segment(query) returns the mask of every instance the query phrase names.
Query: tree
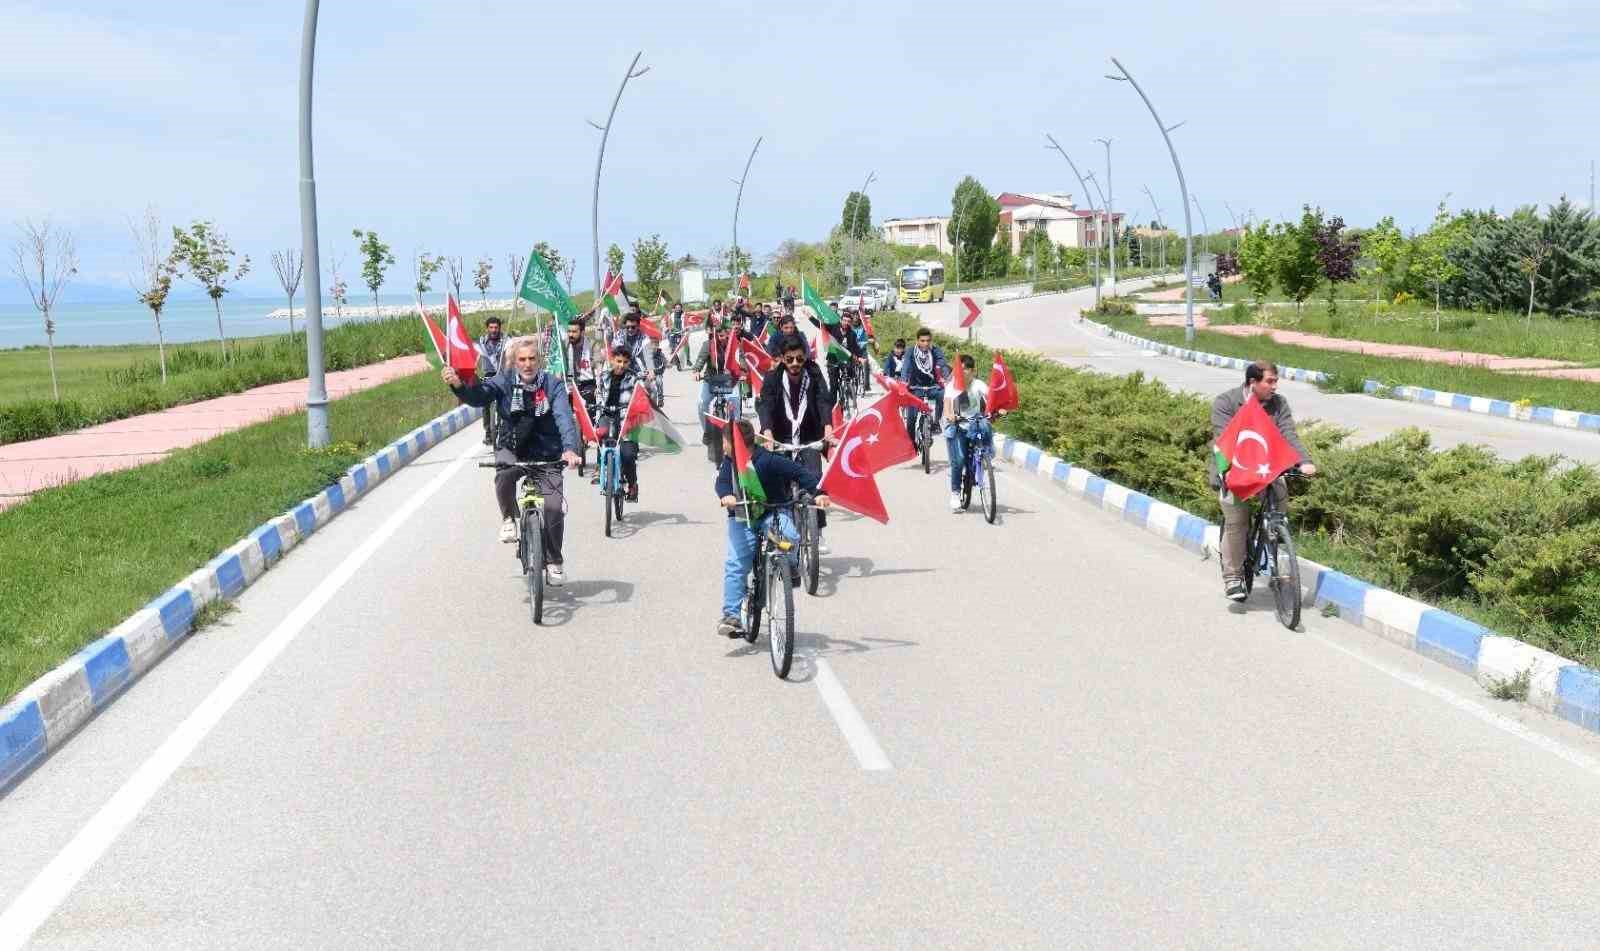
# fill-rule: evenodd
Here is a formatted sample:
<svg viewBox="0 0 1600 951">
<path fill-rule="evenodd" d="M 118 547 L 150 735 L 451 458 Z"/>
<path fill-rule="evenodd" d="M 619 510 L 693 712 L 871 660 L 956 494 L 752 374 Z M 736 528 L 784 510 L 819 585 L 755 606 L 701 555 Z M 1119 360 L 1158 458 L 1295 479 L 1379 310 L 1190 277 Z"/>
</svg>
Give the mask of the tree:
<svg viewBox="0 0 1600 951">
<path fill-rule="evenodd" d="M 616 244 L 612 242 L 606 252 L 606 259 L 610 273 L 619 276 L 623 273 L 623 268 L 625 257 L 623 250 Z"/>
<path fill-rule="evenodd" d="M 1361 247 L 1359 237 L 1344 232 L 1344 223 L 1341 216 L 1335 216 L 1315 228 L 1314 237 L 1318 248 L 1317 257 L 1322 277 L 1328 281 L 1328 310 L 1330 318 L 1337 313 L 1336 290 L 1338 284 L 1353 280 L 1356 275 L 1356 262 Z"/>
<path fill-rule="evenodd" d="M 473 281 L 475 287 L 480 290 L 480 299 L 486 304 L 487 291 L 490 287 L 493 264 L 486 255 L 485 257 L 479 259 L 476 265 Z"/>
<path fill-rule="evenodd" d="M 459 302 L 461 298 L 461 290 L 465 275 L 463 258 L 456 256 L 443 256 L 438 259 L 444 267 L 447 279 L 454 292 L 455 299 Z"/>
<path fill-rule="evenodd" d="M 1452 253 L 1464 244 L 1466 232 L 1461 222 L 1449 214 L 1445 204 L 1440 202 L 1433 223 L 1428 231 L 1414 239 L 1413 260 L 1422 278 L 1432 285 L 1435 297 L 1435 332 L 1440 330 L 1441 297 L 1444 284 L 1460 274 L 1460 269 L 1452 259 Z"/>
<path fill-rule="evenodd" d="M 512 251 L 507 257 L 508 269 L 513 289 L 513 295 L 511 307 L 511 319 L 515 321 L 520 299 L 520 292 L 522 285 L 527 258 Z"/>
<path fill-rule="evenodd" d="M 1279 234 L 1273 231 L 1269 223 L 1264 221 L 1258 225 L 1245 230 L 1236 255 L 1239 271 L 1250 285 L 1251 293 L 1255 297 L 1258 311 L 1262 309 L 1277 280 L 1277 256 L 1279 248 Z"/>
<path fill-rule="evenodd" d="M 851 191 L 846 199 L 841 214 L 841 225 L 846 235 L 860 241 L 873 232 L 871 221 L 871 201 L 869 196 L 862 192 Z"/>
<path fill-rule="evenodd" d="M 573 288 L 573 282 L 576 266 L 576 258 L 565 258 L 562 274 L 567 292 L 571 296 Z"/>
<path fill-rule="evenodd" d="M 1086 268 L 1087 263 L 1087 256 L 1084 248 L 1070 247 L 1064 244 L 1057 246 L 1057 253 L 1060 270 L 1069 271 Z"/>
<path fill-rule="evenodd" d="M 361 270 L 364 282 L 372 295 L 375 318 L 379 312 L 379 298 L 378 293 L 385 280 L 387 269 L 397 263 L 388 245 L 380 241 L 376 233 L 370 230 L 364 233 L 357 228 L 352 234 L 360 242 L 358 249 L 363 259 Z"/>
<path fill-rule="evenodd" d="M 1044 229 L 1034 229 L 1025 233 L 1020 240 L 1020 258 L 1032 268 L 1035 279 L 1038 279 L 1044 269 L 1053 265 L 1055 258 L 1053 243 Z"/>
<path fill-rule="evenodd" d="M 158 355 L 163 385 L 168 380 L 161 315 L 172 285 L 173 275 L 169 258 L 170 250 L 163 240 L 161 224 L 154 206 L 147 206 L 143 219 L 136 223 L 130 218 L 128 223 L 134 238 L 139 269 L 130 281 L 139 301 L 151 310 L 158 339 Z"/>
<path fill-rule="evenodd" d="M 1239 252 L 1222 252 L 1216 255 L 1214 269 L 1219 278 L 1223 278 L 1240 274 Z"/>
<path fill-rule="evenodd" d="M 243 255 L 237 266 L 233 265 L 235 254 L 226 235 L 206 219 L 192 222 L 188 231 L 173 228 L 174 243 L 170 258 L 174 272 L 182 274 L 206 291 L 214 304 L 222 352 L 225 360 L 230 360 L 220 304 L 221 298 L 228 290 L 227 285 L 240 279 L 249 273 L 251 267 L 248 255 Z"/>
<path fill-rule="evenodd" d="M 1569 314 L 1578 312 L 1600 284 L 1600 225 L 1588 209 L 1577 208 L 1563 195 L 1558 203 L 1549 207 L 1549 212 L 1544 224 L 1545 235 L 1551 247 L 1551 254 L 1546 267 L 1546 307 L 1552 314 Z"/>
<path fill-rule="evenodd" d="M 290 248 L 280 251 L 273 251 L 270 256 L 271 264 L 288 299 L 289 309 L 289 326 L 291 338 L 294 336 L 293 301 L 303 277 L 304 262 L 298 250 Z"/>
<path fill-rule="evenodd" d="M 1511 256 L 1527 284 L 1526 320 L 1531 323 L 1536 294 L 1537 284 L 1544 266 L 1551 256 L 1553 247 L 1534 208 L 1523 208 L 1513 215 L 1506 250 Z"/>
<path fill-rule="evenodd" d="M 1387 216 L 1362 235 L 1361 242 L 1363 252 L 1369 263 L 1363 270 L 1368 277 L 1376 279 L 1375 296 L 1388 296 L 1387 290 L 1398 279 L 1405 256 L 1405 239 L 1391 216 Z"/>
<path fill-rule="evenodd" d="M 989 251 L 994 242 L 999 220 L 1000 206 L 975 177 L 968 175 L 957 185 L 952 195 L 950 231 L 957 244 L 955 250 L 960 273 L 965 274 L 968 280 L 976 279 L 986 273 L 989 260 Z"/>
<path fill-rule="evenodd" d="M 347 301 L 348 287 L 341 274 L 344 257 L 336 251 L 330 251 L 330 296 L 336 307 L 336 317 L 342 319 L 342 307 Z"/>
<path fill-rule="evenodd" d="M 430 292 L 432 279 L 443 266 L 444 260 L 442 256 L 433 256 L 424 249 L 419 249 L 413 253 L 414 290 L 419 297 Z"/>
<path fill-rule="evenodd" d="M 633 259 L 636 281 L 643 300 L 653 304 L 658 298 L 663 284 L 670 275 L 670 257 L 667 245 L 660 238 L 659 234 L 653 234 L 648 238 L 637 238 L 633 247 Z"/>
<path fill-rule="evenodd" d="M 54 228 L 47 218 L 36 224 L 31 218 L 17 225 L 19 236 L 13 243 L 13 271 L 26 289 L 33 304 L 41 314 L 47 338 L 48 357 L 54 401 L 60 401 L 59 386 L 53 352 L 54 322 L 51 313 L 66 282 L 77 270 L 77 260 L 73 235 L 69 230 Z"/>
<path fill-rule="evenodd" d="M 1321 208 L 1314 210 L 1308 205 L 1303 207 L 1302 217 L 1298 225 L 1281 225 L 1276 263 L 1276 280 L 1287 296 L 1296 303 L 1297 315 L 1303 311 L 1303 303 L 1316 288 L 1323 278 L 1319 258 L 1320 246 L 1318 236 L 1323 226 L 1323 217 Z"/>
</svg>

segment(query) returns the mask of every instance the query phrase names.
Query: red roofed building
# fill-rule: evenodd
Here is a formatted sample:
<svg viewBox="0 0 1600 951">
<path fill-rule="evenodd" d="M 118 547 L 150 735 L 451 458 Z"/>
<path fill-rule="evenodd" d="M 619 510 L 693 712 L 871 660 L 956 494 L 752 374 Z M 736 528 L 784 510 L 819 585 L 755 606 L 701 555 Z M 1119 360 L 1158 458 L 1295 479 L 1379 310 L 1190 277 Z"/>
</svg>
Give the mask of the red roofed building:
<svg viewBox="0 0 1600 951">
<path fill-rule="evenodd" d="M 1093 211 L 1076 209 L 1070 193 L 1022 193 L 1002 192 L 996 199 L 1000 206 L 999 227 L 1009 229 L 1012 254 L 1020 254 L 1022 237 L 1030 231 L 1044 230 L 1053 244 L 1076 248 L 1091 247 L 1098 243 L 1100 219 Z M 1122 213 L 1114 213 L 1115 222 L 1120 226 Z"/>
</svg>

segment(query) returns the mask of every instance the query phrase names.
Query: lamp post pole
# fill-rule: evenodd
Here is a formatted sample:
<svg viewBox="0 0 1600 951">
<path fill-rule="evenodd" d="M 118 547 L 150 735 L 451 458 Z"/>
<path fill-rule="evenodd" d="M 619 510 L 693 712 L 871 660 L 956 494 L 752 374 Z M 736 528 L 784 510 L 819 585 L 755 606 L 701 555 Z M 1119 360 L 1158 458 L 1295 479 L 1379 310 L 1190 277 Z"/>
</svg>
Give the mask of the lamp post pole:
<svg viewBox="0 0 1600 951">
<path fill-rule="evenodd" d="M 860 210 L 865 198 L 867 189 L 876 178 L 875 171 L 870 171 L 858 193 L 857 201 L 852 210 L 849 239 L 849 260 L 847 282 L 847 288 L 855 285 L 855 249 L 856 245 L 855 232 Z"/>
<path fill-rule="evenodd" d="M 1127 70 L 1116 58 L 1112 56 L 1111 61 L 1121 75 L 1106 74 L 1106 78 L 1128 82 L 1140 96 L 1161 131 L 1169 150 L 1183 197 L 1185 213 L 1185 292 L 1186 312 L 1185 341 L 1193 343 L 1195 330 L 1193 304 L 1193 246 L 1192 223 L 1189 208 L 1189 197 L 1181 165 L 1169 134 L 1180 126 L 1182 122 L 1169 127 L 1164 125 L 1149 98 Z"/>
<path fill-rule="evenodd" d="M 306 312 L 305 316 L 308 371 L 307 414 L 307 443 L 310 448 L 323 448 L 330 442 L 330 430 L 324 360 L 316 194 L 313 164 L 312 114 L 315 39 L 320 0 L 307 0 L 302 37 L 299 94 L 299 195 L 302 231 L 302 260 L 305 273 Z"/>
<path fill-rule="evenodd" d="M 1190 197 L 1195 207 L 1201 214 L 1203 230 L 1205 245 L 1204 253 L 1209 253 L 1209 227 L 1207 218 L 1199 201 L 1197 196 L 1191 195 Z"/>
<path fill-rule="evenodd" d="M 1116 271 L 1119 248 L 1117 242 L 1114 209 L 1114 190 L 1112 178 L 1111 151 L 1112 138 L 1097 138 L 1096 141 L 1104 145 L 1106 153 L 1107 176 L 1105 209 L 1109 231 L 1111 296 L 1117 297 Z"/>
<path fill-rule="evenodd" d="M 604 126 L 589 120 L 589 124 L 602 133 L 598 149 L 593 185 L 593 193 L 591 213 L 592 257 L 595 303 L 599 302 L 602 293 L 600 265 L 600 254 L 598 244 L 598 206 L 601 175 L 606 144 L 618 105 L 628 82 L 647 73 L 651 67 L 637 68 L 638 62 L 642 55 L 641 51 L 636 54 L 619 86 Z"/>
<path fill-rule="evenodd" d="M 960 285 L 960 246 L 959 242 L 960 230 L 965 211 L 973 195 L 970 190 L 957 207 L 955 222 L 954 268 L 955 284 L 958 290 Z"/>
<path fill-rule="evenodd" d="M 1102 227 L 1098 236 L 1100 246 L 1106 246 L 1107 233 L 1104 224 L 1108 218 L 1105 212 L 1107 205 L 1104 191 L 1100 187 L 1093 170 L 1084 176 L 1089 184 L 1095 187 L 1100 196 L 1100 201 Z M 1112 287 L 1112 296 L 1114 296 L 1115 288 L 1114 268 L 1111 273 Z"/>
<path fill-rule="evenodd" d="M 742 177 L 736 181 L 738 190 L 733 218 L 733 251 L 732 255 L 734 267 L 737 268 L 739 263 L 738 222 L 740 210 L 742 203 L 742 194 L 753 159 L 764 137 L 758 137 L 749 156 Z M 737 275 L 735 280 L 737 288 Z"/>
<path fill-rule="evenodd" d="M 1050 133 L 1046 133 L 1046 137 L 1049 143 L 1046 148 L 1055 150 L 1065 159 L 1080 184 L 1080 189 L 1085 201 L 1089 203 L 1092 217 L 1095 212 L 1092 196 L 1082 174 L 1080 174 L 1075 164 Z M 1101 300 L 1100 295 L 1099 260 L 1097 251 L 1095 262 L 1095 308 L 1099 309 Z"/>
<path fill-rule="evenodd" d="M 1157 223 L 1163 233 L 1161 240 L 1161 267 L 1164 272 L 1167 265 L 1166 241 L 1164 233 L 1166 229 L 1161 210 L 1150 189 L 1145 185 L 1142 189 L 1153 205 Z"/>
</svg>

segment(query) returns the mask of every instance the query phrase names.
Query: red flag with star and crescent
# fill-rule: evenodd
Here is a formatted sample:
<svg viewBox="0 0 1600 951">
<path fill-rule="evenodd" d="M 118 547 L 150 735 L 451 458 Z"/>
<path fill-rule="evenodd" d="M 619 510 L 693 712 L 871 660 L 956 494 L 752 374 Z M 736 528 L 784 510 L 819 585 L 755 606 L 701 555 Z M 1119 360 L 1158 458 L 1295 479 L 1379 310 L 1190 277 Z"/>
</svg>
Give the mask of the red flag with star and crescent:
<svg viewBox="0 0 1600 951">
<path fill-rule="evenodd" d="M 875 435 L 881 419 L 874 419 L 864 412 L 851 419 L 839 437 L 838 449 L 830 458 L 819 485 L 820 491 L 830 497 L 834 504 L 885 524 L 889 519 L 870 464 L 864 454 L 867 437 Z"/>
<path fill-rule="evenodd" d="M 1214 459 L 1225 488 L 1241 501 L 1249 499 L 1271 483 L 1286 470 L 1302 461 L 1300 454 L 1284 437 L 1255 397 L 1251 394 L 1214 443 Z"/>
<path fill-rule="evenodd" d="M 994 354 L 994 360 L 988 384 L 987 409 L 992 413 L 1019 408 L 1020 402 L 1014 378 L 1004 360 L 1000 351 L 996 350 Z"/>
</svg>

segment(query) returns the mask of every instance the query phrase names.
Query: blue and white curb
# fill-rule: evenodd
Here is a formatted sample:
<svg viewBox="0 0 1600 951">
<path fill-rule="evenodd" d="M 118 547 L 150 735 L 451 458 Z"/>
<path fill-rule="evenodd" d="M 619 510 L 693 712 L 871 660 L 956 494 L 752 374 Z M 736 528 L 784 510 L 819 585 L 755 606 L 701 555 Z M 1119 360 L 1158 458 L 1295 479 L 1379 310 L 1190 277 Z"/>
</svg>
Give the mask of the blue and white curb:
<svg viewBox="0 0 1600 951">
<path fill-rule="evenodd" d="M 1487 629 L 1464 618 L 1370 584 L 1302 557 L 1298 559 L 1304 603 L 1318 609 L 1335 608 L 1340 619 L 1469 675 L 1487 687 L 1528 673 L 1529 685 L 1526 703 L 1595 732 L 1600 732 L 1600 671 Z M 997 434 L 999 457 L 1032 474 L 1051 480 L 1076 496 L 1170 542 L 1199 554 L 1219 551 L 1221 527 L 1175 507 L 1109 481 L 1020 440 Z"/>
<path fill-rule="evenodd" d="M 1544 406 L 1534 406 L 1413 386 L 1386 386 L 1379 381 L 1370 379 L 1364 381 L 1364 391 L 1369 394 L 1384 396 L 1482 415 L 1571 429 L 1600 433 L 1600 414 L 1587 413 Z"/>
<path fill-rule="evenodd" d="M 1141 348 L 1188 361 L 1216 367 L 1244 370 L 1253 361 L 1179 347 L 1136 336 L 1082 317 L 1082 322 L 1115 339 L 1132 344 Z M 1331 375 L 1323 371 L 1281 366 L 1278 371 L 1281 378 L 1312 383 L 1327 383 Z"/>
<path fill-rule="evenodd" d="M 209 604 L 233 599 L 287 553 L 373 488 L 433 446 L 481 416 L 481 410 L 463 405 L 417 428 L 351 468 L 336 483 L 263 524 L 52 671 L 40 677 L 0 709 L 0 793 L 52 751 L 192 632 L 195 615 Z"/>
</svg>

